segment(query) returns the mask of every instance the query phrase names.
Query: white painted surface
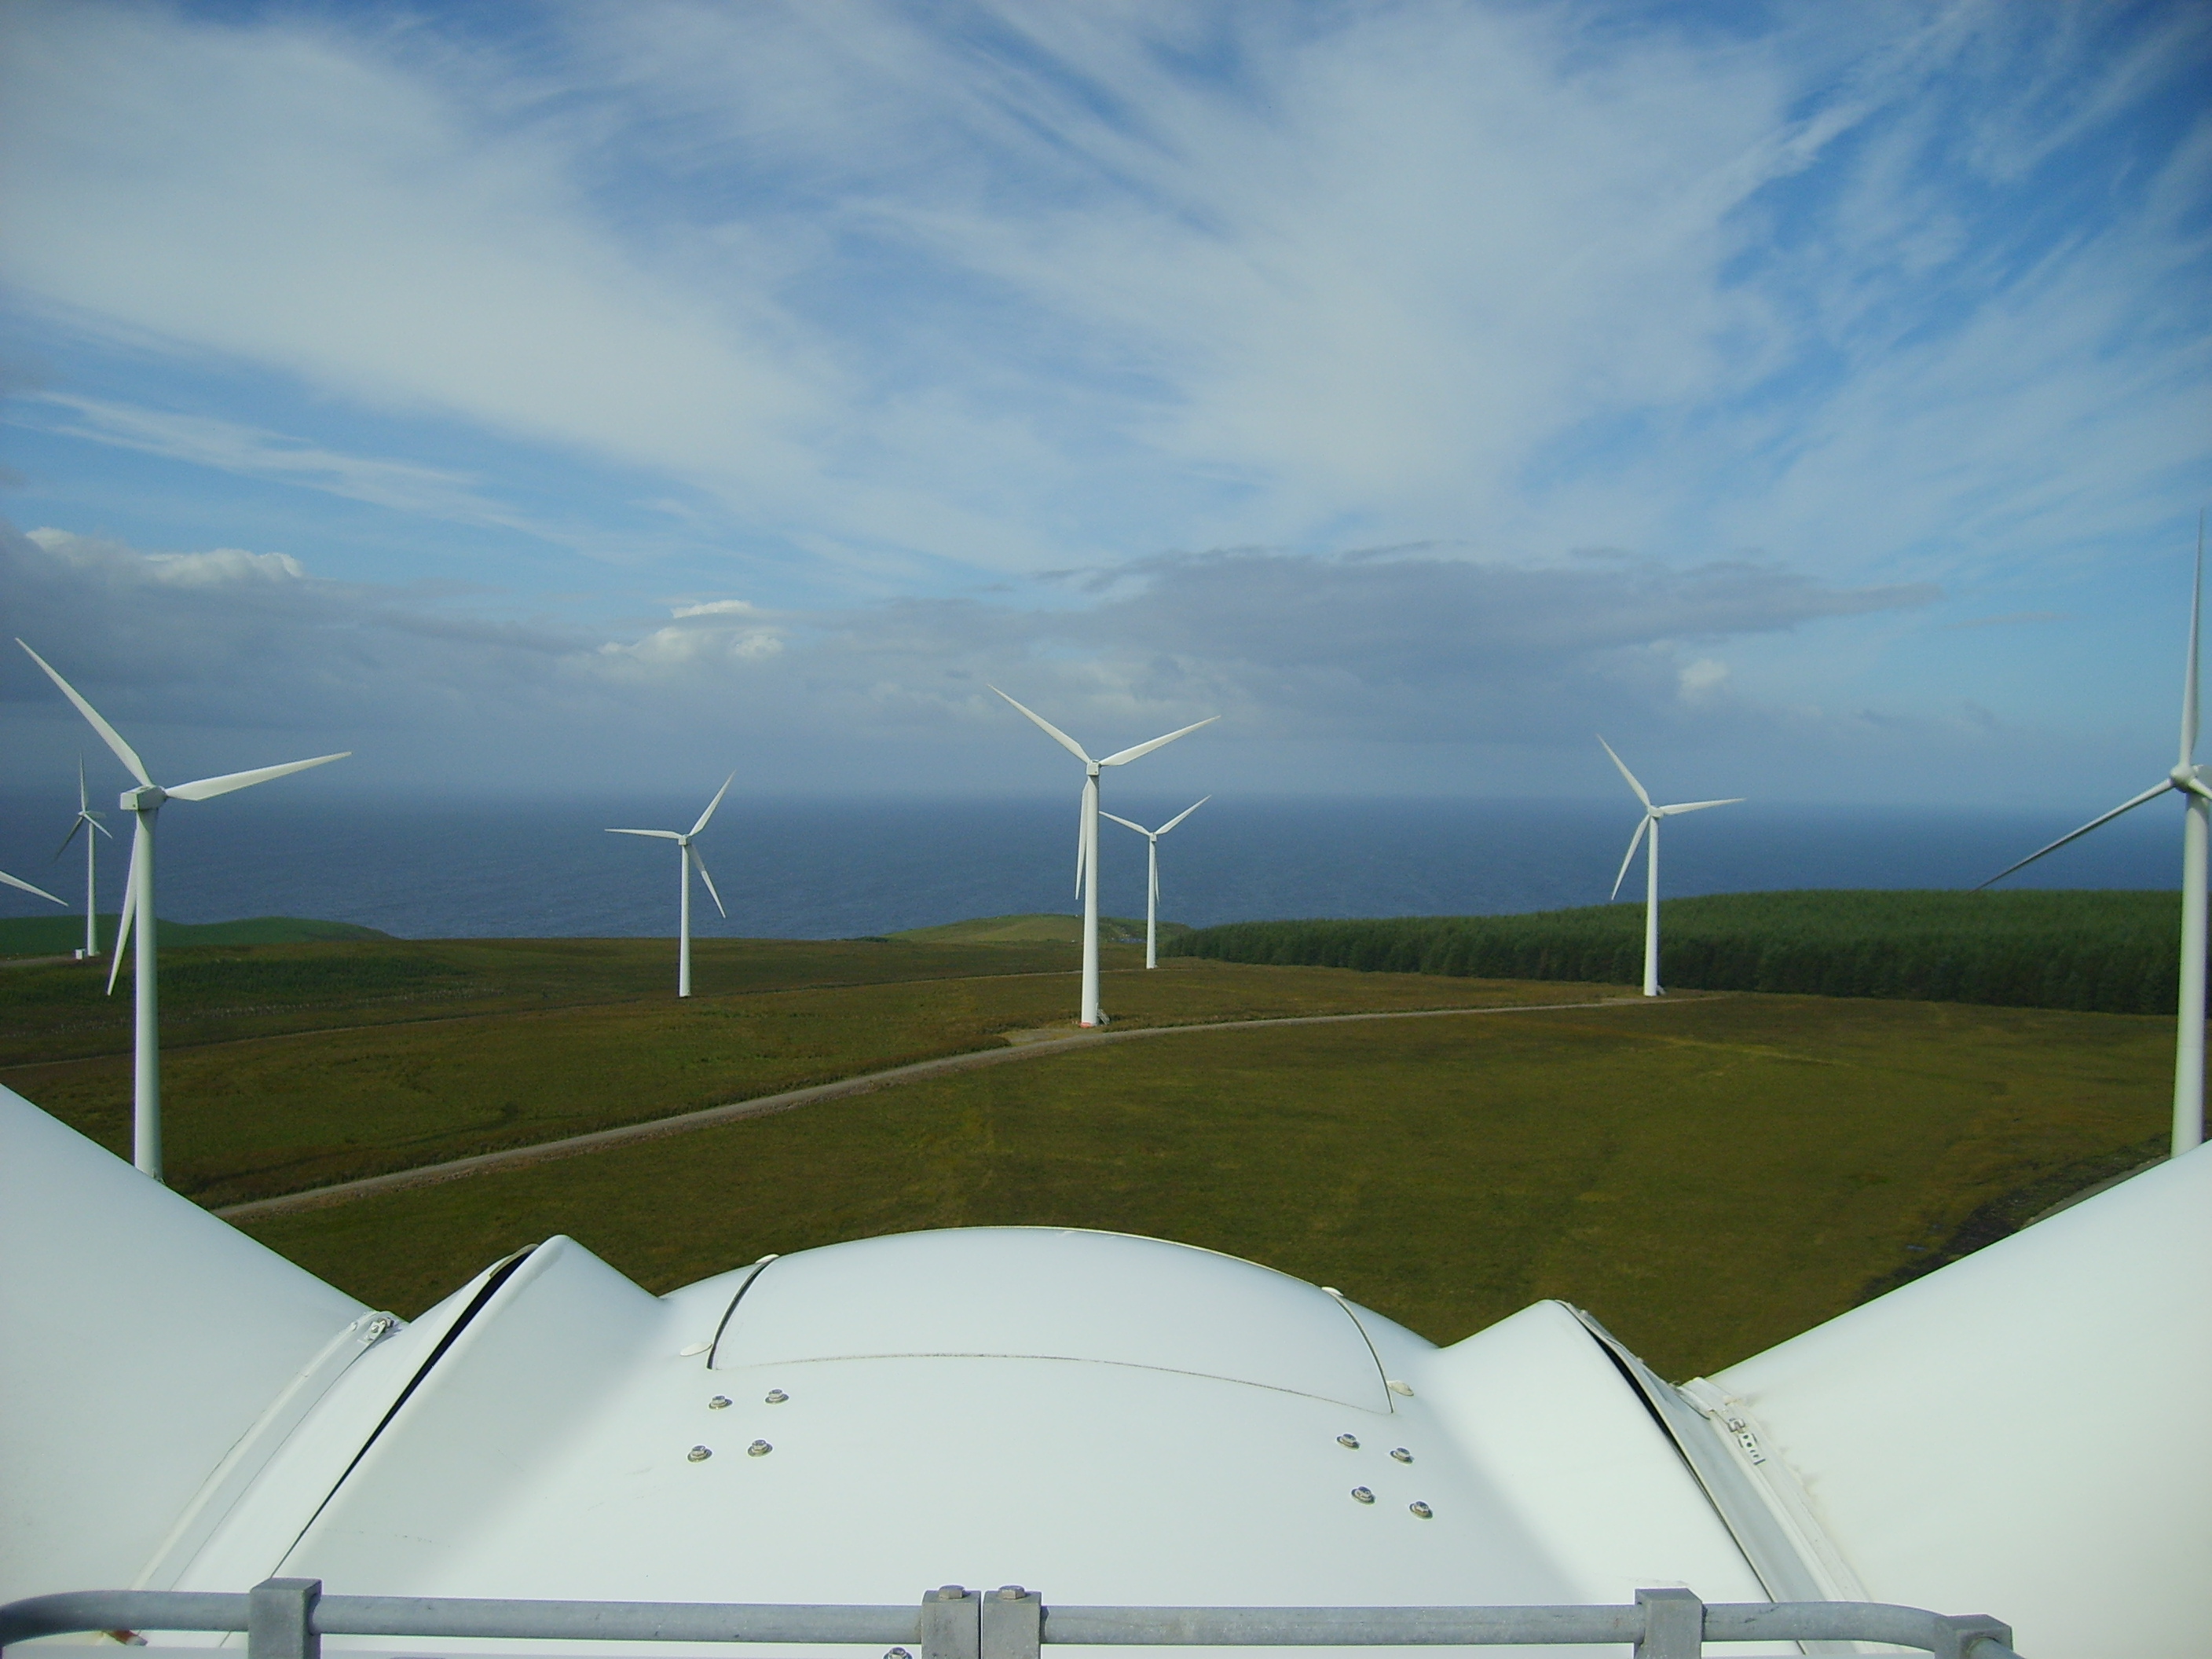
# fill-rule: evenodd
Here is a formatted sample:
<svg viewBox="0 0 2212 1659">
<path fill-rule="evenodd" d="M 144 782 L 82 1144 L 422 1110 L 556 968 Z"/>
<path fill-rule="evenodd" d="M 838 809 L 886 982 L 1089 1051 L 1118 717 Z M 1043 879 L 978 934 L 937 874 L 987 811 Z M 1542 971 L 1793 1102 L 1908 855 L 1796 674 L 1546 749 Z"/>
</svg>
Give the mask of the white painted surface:
<svg viewBox="0 0 2212 1659">
<path fill-rule="evenodd" d="M 1821 1524 L 1875 1599 L 2006 1618 L 2035 1659 L 2174 1659 L 2205 1653 L 2212 1634 L 2212 1150 L 2201 1147 L 1724 1372 L 1712 1381 L 1751 1407 L 1765 1441 L 1795 1471 Z"/>
<path fill-rule="evenodd" d="M 332 1339 L 368 1310 L 168 1190 L 4 1088 L 0 1088 L 0 1601 L 49 1590 L 130 1584 L 225 1455 Z"/>
<path fill-rule="evenodd" d="M 1081 1230 L 997 1228 L 921 1232 L 844 1243 L 772 1261 L 736 1306 L 713 1356 L 720 1369 L 797 1359 L 920 1355 L 1068 1359 L 1180 1371 L 1297 1392 L 1372 1410 L 1389 1409 L 1385 1379 L 1358 1325 L 1335 1298 L 1304 1281 L 1228 1256 L 1156 1240 Z"/>
</svg>

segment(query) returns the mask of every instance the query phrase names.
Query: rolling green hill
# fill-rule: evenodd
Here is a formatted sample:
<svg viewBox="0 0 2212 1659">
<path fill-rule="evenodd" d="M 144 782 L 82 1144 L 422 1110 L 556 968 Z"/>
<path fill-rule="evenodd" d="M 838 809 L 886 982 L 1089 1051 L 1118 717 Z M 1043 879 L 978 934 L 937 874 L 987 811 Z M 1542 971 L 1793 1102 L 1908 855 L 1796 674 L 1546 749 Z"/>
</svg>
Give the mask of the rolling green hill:
<svg viewBox="0 0 2212 1659">
<path fill-rule="evenodd" d="M 2124 1013 L 2170 1014 L 2176 1004 L 2179 900 L 2173 891 L 2067 890 L 1811 890 L 1717 895 L 1662 901 L 1662 983 L 1671 988 L 1904 999 Z M 1638 902 L 1514 915 L 1234 923 L 1196 931 L 1163 943 L 1164 953 L 1280 965 L 1323 965 L 1398 972 L 1635 984 L 1642 978 L 1644 906 Z"/>
<path fill-rule="evenodd" d="M 156 931 L 162 944 L 181 946 L 234 945 L 296 943 L 337 939 L 380 939 L 392 937 L 376 929 L 350 924 L 290 917 L 273 916 L 208 924 L 185 924 L 162 920 Z M 58 913 L 51 915 L 0 919 L 0 957 L 67 955 L 82 946 L 84 935 L 82 914 Z M 98 916 L 97 936 L 104 950 L 113 941 L 118 918 L 113 913 Z"/>
<path fill-rule="evenodd" d="M 1075 915 L 1030 914 L 970 920 L 903 932 L 889 936 L 896 939 L 933 944 L 1080 943 L 1082 918 Z M 1146 934 L 1143 920 L 1101 916 L 1101 937 L 1109 941 L 1141 943 Z M 1163 941 L 1193 931 L 1187 924 L 1160 922 L 1159 933 Z"/>
</svg>

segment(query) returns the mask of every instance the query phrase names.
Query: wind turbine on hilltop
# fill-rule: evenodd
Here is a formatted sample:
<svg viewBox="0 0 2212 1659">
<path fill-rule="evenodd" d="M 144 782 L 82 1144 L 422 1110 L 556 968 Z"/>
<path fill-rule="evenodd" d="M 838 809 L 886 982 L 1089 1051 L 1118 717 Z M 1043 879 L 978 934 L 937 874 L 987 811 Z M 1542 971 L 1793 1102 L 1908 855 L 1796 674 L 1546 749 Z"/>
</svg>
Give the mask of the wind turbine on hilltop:
<svg viewBox="0 0 2212 1659">
<path fill-rule="evenodd" d="M 54 857 L 58 859 L 80 831 L 86 831 L 86 937 L 83 955 L 88 960 L 98 956 L 96 935 L 96 843 L 98 836 L 112 836 L 100 821 L 105 815 L 89 809 L 82 761 L 79 758 L 80 808 L 71 828 Z"/>
<path fill-rule="evenodd" d="M 2175 1079 L 2171 1152 L 2176 1158 L 2203 1142 L 2206 989 L 2208 830 L 2212 825 L 2212 793 L 2194 758 L 2200 723 L 2200 625 L 2204 556 L 2204 514 L 2200 513 L 2178 760 L 2162 780 L 2124 803 L 2008 867 L 1974 889 L 1978 892 L 2040 858 L 2171 790 L 2185 799 L 2182 932 L 2179 977 Z"/>
<path fill-rule="evenodd" d="M 695 868 L 725 920 L 727 915 L 702 859 L 692 845 L 693 839 L 704 830 L 734 777 L 734 772 L 729 775 L 688 833 L 662 830 L 612 829 L 606 832 L 673 840 L 679 849 L 679 939 L 678 997 L 686 999 L 691 995 L 690 874 Z"/>
<path fill-rule="evenodd" d="M 1208 799 L 1209 795 L 1190 806 L 1156 830 L 1152 830 L 1109 812 L 1103 812 L 1103 816 L 1145 836 L 1148 842 L 1148 880 L 1146 954 L 1146 969 L 1157 968 L 1157 902 L 1158 894 L 1158 839 L 1176 826 Z"/>
<path fill-rule="evenodd" d="M 111 994 L 135 921 L 138 932 L 134 975 L 135 1009 L 134 1060 L 134 1164 L 140 1171 L 158 1180 L 162 1176 L 154 856 L 154 830 L 159 808 L 168 799 L 202 800 L 347 757 L 350 750 L 270 767 L 207 778 L 167 788 L 155 784 L 137 752 L 52 665 L 19 638 L 17 641 L 85 718 L 137 781 L 139 787 L 121 795 L 120 809 L 134 815 L 134 837 L 107 988 Z"/>
<path fill-rule="evenodd" d="M 1102 768 L 1123 765 L 1219 718 L 1216 715 L 1096 761 L 1073 738 L 994 685 L 994 691 L 1083 763 L 1087 771 L 1080 805 L 1076 884 L 1084 901 L 1079 1024 L 1087 1028 L 1100 1024 L 1098 950 L 1097 822 L 1099 812 L 1099 783 Z"/>
<path fill-rule="evenodd" d="M 1654 805 L 1646 790 L 1601 735 L 1599 740 L 1646 811 L 1632 836 L 1612 892 L 1616 898 L 1638 848 L 1648 831 L 1650 837 L 1647 869 L 1647 904 L 1643 994 L 1654 998 L 1662 994 L 1659 980 L 1660 944 L 1659 915 L 1659 828 L 1662 818 L 1729 804 L 1740 804 L 1746 797 L 1670 805 Z"/>
</svg>

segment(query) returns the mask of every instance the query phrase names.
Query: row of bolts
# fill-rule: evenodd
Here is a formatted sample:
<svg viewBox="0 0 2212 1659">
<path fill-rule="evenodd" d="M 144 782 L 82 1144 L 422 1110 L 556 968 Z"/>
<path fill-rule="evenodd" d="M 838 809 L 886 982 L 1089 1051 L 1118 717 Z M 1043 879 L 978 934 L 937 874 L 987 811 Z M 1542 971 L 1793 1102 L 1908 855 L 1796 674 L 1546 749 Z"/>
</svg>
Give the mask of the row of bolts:
<svg viewBox="0 0 2212 1659">
<path fill-rule="evenodd" d="M 1350 1497 L 1365 1505 L 1376 1501 L 1371 1488 L 1358 1485 L 1351 1490 Z M 756 1457 L 766 1455 L 773 1450 L 772 1443 L 758 1438 L 747 1446 L 747 1455 Z M 704 1462 L 714 1455 L 710 1447 L 696 1443 L 687 1454 L 687 1462 Z M 1409 1512 L 1421 1519 L 1433 1518 L 1433 1508 L 1422 1500 L 1408 1504 Z M 1398 1462 L 1410 1465 L 1414 1460 L 1407 1448 L 1393 1448 L 1389 1455 Z M 708 1410 L 726 1409 L 733 1403 L 726 1395 L 716 1395 L 708 1401 Z M 1348 1449 L 1358 1449 L 1360 1443 L 1353 1434 L 1339 1434 L 1336 1443 Z M 772 1405 L 784 1403 L 789 1396 L 779 1389 L 769 1391 L 764 1402 Z M 1018 1587 L 1007 1587 L 998 1592 L 1003 1599 L 1018 1599 L 1023 1593 Z M 885 1659 L 911 1659 L 902 1650 L 893 1649 Z M 941 1599 L 957 1599 L 966 1592 L 961 1588 L 954 1596 L 944 1591 L 938 1592 Z"/>
</svg>

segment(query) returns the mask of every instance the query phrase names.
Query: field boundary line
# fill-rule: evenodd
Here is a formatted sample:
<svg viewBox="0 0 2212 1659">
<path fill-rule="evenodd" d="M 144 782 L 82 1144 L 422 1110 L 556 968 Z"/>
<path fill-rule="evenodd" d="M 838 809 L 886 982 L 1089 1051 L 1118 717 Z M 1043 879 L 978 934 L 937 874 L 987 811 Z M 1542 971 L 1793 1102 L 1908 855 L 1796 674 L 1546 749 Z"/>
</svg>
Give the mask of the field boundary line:
<svg viewBox="0 0 2212 1659">
<path fill-rule="evenodd" d="M 929 1076 L 971 1070 L 1081 1048 L 1174 1035 L 1407 1019 L 1662 1006 L 1668 1001 L 1628 994 L 1591 1000 L 1288 1016 L 1091 1031 L 933 1058 L 835 1081 L 519 1147 L 509 1148 L 216 1208 L 211 1213 L 234 1222 L 342 1205 L 371 1196 L 463 1179 L 474 1175 L 582 1155 L 756 1117 L 776 1115 L 816 1103 L 860 1095 Z M 1730 994 L 1718 992 L 1686 1000 L 1702 1002 Z"/>
</svg>

